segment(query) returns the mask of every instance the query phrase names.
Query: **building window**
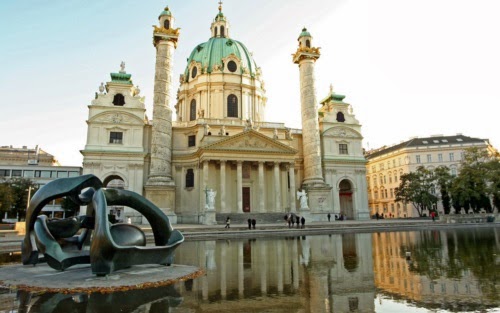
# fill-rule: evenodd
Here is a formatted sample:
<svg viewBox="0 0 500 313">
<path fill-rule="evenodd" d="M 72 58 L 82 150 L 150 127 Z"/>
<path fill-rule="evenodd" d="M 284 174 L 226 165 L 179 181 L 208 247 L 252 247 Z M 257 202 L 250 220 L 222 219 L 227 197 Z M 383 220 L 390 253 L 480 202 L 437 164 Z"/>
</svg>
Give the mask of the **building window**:
<svg viewBox="0 0 500 313">
<path fill-rule="evenodd" d="M 449 157 L 450 161 L 454 161 L 454 153 L 452 152 L 453 153 L 449 153 Z"/>
<path fill-rule="evenodd" d="M 164 28 L 166 29 L 170 29 L 170 22 L 168 19 L 164 21 Z"/>
<path fill-rule="evenodd" d="M 186 173 L 186 188 L 190 188 L 194 187 L 194 170 L 192 169 L 188 169 Z"/>
<path fill-rule="evenodd" d="M 190 121 L 192 121 L 196 119 L 196 100 L 194 99 L 192 99 L 190 105 Z"/>
<path fill-rule="evenodd" d="M 339 144 L 339 154 L 343 155 L 347 155 L 348 153 L 348 148 L 347 144 Z"/>
<path fill-rule="evenodd" d="M 110 139 L 109 143 L 116 144 L 122 144 L 123 140 L 123 132 L 110 132 Z"/>
<path fill-rule="evenodd" d="M 374 192 L 374 199 L 378 199 L 378 192 L 376 189 Z"/>
<path fill-rule="evenodd" d="M 398 181 L 397 177 L 397 173 L 395 170 L 394 175 L 394 182 L 397 183 Z"/>
<path fill-rule="evenodd" d="M 392 187 L 390 190 L 390 197 L 393 198 L 394 197 L 394 193 Z"/>
<path fill-rule="evenodd" d="M 452 176 L 457 176 L 457 169 L 455 168 L 451 168 L 450 171 Z"/>
<path fill-rule="evenodd" d="M 389 173 L 389 182 L 391 185 L 392 181 L 392 177 Z"/>
<path fill-rule="evenodd" d="M 22 170 L 12 170 L 12 177 L 21 177 L 22 175 Z"/>
<path fill-rule="evenodd" d="M 233 94 L 232 94 L 228 96 L 227 101 L 227 116 L 230 117 L 238 117 L 238 98 Z"/>
<path fill-rule="evenodd" d="M 375 177 L 373 177 L 373 182 L 374 186 L 377 186 L 377 178 Z"/>
<path fill-rule="evenodd" d="M 339 122 L 345 122 L 345 118 L 343 113 L 342 112 L 338 112 L 337 115 L 336 120 Z"/>
<path fill-rule="evenodd" d="M 421 163 L 421 160 L 420 155 L 416 155 L 416 163 L 419 164 Z"/>
<path fill-rule="evenodd" d="M 225 30 L 224 26 L 221 26 L 220 29 L 221 37 L 225 37 Z"/>
<path fill-rule="evenodd" d="M 396 161 L 394 158 L 392 161 L 393 167 L 396 167 Z"/>
<path fill-rule="evenodd" d="M 214 37 L 217 37 L 217 32 L 218 28 L 216 26 L 214 29 Z"/>
<path fill-rule="evenodd" d="M 188 147 L 195 147 L 196 145 L 196 137 L 195 135 L 191 135 L 189 136 L 188 137 Z"/>
<path fill-rule="evenodd" d="M 306 47 L 310 48 L 311 44 L 309 39 L 307 39 L 306 42 Z"/>
<path fill-rule="evenodd" d="M 443 162 L 443 156 L 440 152 L 440 154 L 438 154 L 438 160 L 439 162 Z"/>
<path fill-rule="evenodd" d="M 430 163 L 432 162 L 432 156 L 433 155 L 429 154 L 427 156 L 427 162 Z"/>
<path fill-rule="evenodd" d="M 387 161 L 387 166 L 389 170 L 391 167 L 390 161 Z"/>
<path fill-rule="evenodd" d="M 113 101 L 112 103 L 116 106 L 124 106 L 125 102 L 125 99 L 123 95 L 121 94 L 116 94 L 113 99 Z"/>
<path fill-rule="evenodd" d="M 9 177 L 10 175 L 10 170 L 8 169 L 0 169 L 0 177 Z"/>
<path fill-rule="evenodd" d="M 34 171 L 30 170 L 25 170 L 23 173 L 23 177 L 32 178 L 34 177 Z"/>
<path fill-rule="evenodd" d="M 231 61 L 233 60 L 229 61 L 227 66 L 229 71 L 233 73 L 236 72 L 237 68 L 237 64 L 233 61 Z"/>
<path fill-rule="evenodd" d="M 197 75 L 197 68 L 196 66 L 192 68 L 191 77 L 194 79 Z"/>
</svg>

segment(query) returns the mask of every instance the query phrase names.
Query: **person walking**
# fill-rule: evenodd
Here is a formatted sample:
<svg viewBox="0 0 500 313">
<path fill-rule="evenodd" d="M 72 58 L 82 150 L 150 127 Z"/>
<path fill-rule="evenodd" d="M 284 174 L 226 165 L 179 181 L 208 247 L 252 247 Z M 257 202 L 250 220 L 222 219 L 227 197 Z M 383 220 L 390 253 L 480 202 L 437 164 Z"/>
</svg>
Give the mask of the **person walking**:
<svg viewBox="0 0 500 313">
<path fill-rule="evenodd" d="M 226 225 L 225 228 L 230 228 L 230 217 L 227 217 L 226 221 Z"/>
<path fill-rule="evenodd" d="M 327 214 L 328 222 L 330 222 L 331 217 L 330 213 Z"/>
<path fill-rule="evenodd" d="M 253 219 L 252 218 L 251 223 L 253 227 L 254 230 L 256 227 L 256 221 L 257 220 Z"/>
<path fill-rule="evenodd" d="M 251 229 L 251 226 L 252 220 L 250 219 L 247 220 L 248 225 L 248 229 Z"/>
<path fill-rule="evenodd" d="M 302 215 L 301 221 L 300 219 L 301 223 L 301 228 L 304 228 L 305 226 L 305 219 Z"/>
</svg>

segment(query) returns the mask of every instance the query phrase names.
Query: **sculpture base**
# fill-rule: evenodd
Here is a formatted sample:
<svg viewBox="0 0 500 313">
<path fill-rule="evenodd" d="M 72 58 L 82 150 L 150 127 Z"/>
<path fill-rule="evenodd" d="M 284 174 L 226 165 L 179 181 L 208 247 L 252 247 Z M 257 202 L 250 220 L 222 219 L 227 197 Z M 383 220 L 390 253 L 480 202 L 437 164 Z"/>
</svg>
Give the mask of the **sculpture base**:
<svg viewBox="0 0 500 313">
<path fill-rule="evenodd" d="M 304 185 L 304 189 L 306 190 L 309 200 L 308 206 L 311 213 L 315 213 L 332 211 L 333 204 L 331 194 L 332 187 L 326 184 L 316 184 L 314 185 Z M 300 212 L 304 209 L 300 209 L 299 212 Z"/>
<path fill-rule="evenodd" d="M 215 210 L 209 210 L 205 211 L 202 222 L 202 224 L 207 225 L 216 225 L 217 223 L 216 218 L 216 214 Z"/>
<path fill-rule="evenodd" d="M 168 185 L 170 186 L 162 185 L 145 185 L 145 196 L 148 200 L 152 202 L 166 214 L 171 224 L 177 224 L 177 217 L 174 211 L 175 209 L 175 185 Z"/>
<path fill-rule="evenodd" d="M 123 290 L 143 289 L 169 285 L 182 281 L 197 278 L 205 273 L 198 268 L 193 266 L 175 265 L 170 266 L 154 265 L 143 265 L 133 266 L 129 268 L 111 273 L 105 277 L 97 277 L 93 275 L 89 265 L 79 265 L 65 270 L 63 276 L 60 271 L 56 271 L 45 264 L 38 264 L 37 266 L 9 265 L 0 267 L 0 284 L 7 287 L 20 290 L 33 291 L 39 291 L 60 293 L 77 292 L 84 292 L 88 293 L 97 292 L 106 293 Z"/>
</svg>

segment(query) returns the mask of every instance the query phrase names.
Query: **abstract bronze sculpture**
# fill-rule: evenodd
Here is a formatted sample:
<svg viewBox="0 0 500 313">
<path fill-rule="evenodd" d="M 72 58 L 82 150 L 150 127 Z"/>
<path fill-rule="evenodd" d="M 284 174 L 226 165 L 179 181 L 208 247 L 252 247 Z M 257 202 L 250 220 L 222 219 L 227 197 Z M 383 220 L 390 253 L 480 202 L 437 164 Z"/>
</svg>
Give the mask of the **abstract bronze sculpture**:
<svg viewBox="0 0 500 313">
<path fill-rule="evenodd" d="M 107 275 L 114 271 L 140 264 L 155 264 L 170 265 L 173 261 L 174 250 L 184 241 L 183 235 L 177 230 L 173 230 L 168 218 L 162 211 L 151 202 L 136 193 L 126 190 L 102 188 L 102 182 L 93 175 L 85 175 L 73 178 L 62 178 L 51 182 L 39 189 L 32 199 L 26 217 L 26 234 L 22 244 L 22 261 L 25 265 L 30 264 L 35 265 L 44 259 L 50 267 L 59 270 L 64 270 L 69 267 L 78 264 L 90 264 L 93 273 L 99 276 Z M 107 210 L 107 205 L 120 205 L 127 206 L 141 213 L 151 225 L 154 237 L 155 246 L 146 246 L 146 237 L 140 228 L 129 224 L 112 224 L 108 221 Z M 43 207 L 52 200 L 65 197 L 80 205 L 87 205 L 87 215 L 60 220 L 50 220 L 45 216 L 40 214 Z M 45 256 L 42 260 L 39 255 L 39 251 Z"/>
</svg>

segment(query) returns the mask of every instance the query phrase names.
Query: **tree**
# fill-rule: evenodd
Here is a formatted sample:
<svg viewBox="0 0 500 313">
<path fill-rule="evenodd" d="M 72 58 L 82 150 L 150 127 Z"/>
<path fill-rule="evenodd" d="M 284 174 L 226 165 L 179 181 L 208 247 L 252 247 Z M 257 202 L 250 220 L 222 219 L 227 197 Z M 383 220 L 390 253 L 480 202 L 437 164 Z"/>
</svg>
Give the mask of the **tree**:
<svg viewBox="0 0 500 313">
<path fill-rule="evenodd" d="M 21 219 L 25 218 L 26 213 L 27 205 L 30 199 L 28 199 L 28 192 L 31 198 L 38 189 L 38 185 L 29 179 L 25 178 L 16 178 L 8 181 L 8 183 L 11 189 L 13 198 L 13 205 L 10 211 L 13 216 L 17 216 Z"/>
<path fill-rule="evenodd" d="M 459 174 L 454 180 L 451 186 L 451 193 L 452 197 L 457 204 L 465 209 L 466 213 L 471 209 L 475 212 L 479 212 L 483 207 L 486 211 L 491 212 L 491 204 L 489 194 L 491 191 L 489 188 L 489 175 L 488 164 L 491 158 L 487 150 L 475 147 L 464 150 L 464 156 L 461 162 L 461 166 Z"/>
<path fill-rule="evenodd" d="M 436 183 L 440 190 L 441 195 L 441 199 L 444 211 L 445 214 L 449 214 L 451 207 L 451 198 L 449 192 L 453 180 L 453 176 L 451 175 L 448 167 L 444 166 L 438 166 L 434 171 L 434 175 L 436 179 Z"/>
<path fill-rule="evenodd" d="M 10 185 L 6 182 L 5 181 L 0 183 L 0 215 L 1 213 L 0 219 L 4 217 L 5 212 L 9 212 L 12 208 L 14 202 L 13 195 Z"/>
<path fill-rule="evenodd" d="M 61 208 L 66 212 L 66 216 L 73 216 L 79 211 L 80 207 L 79 205 L 74 202 L 68 197 L 64 197 L 62 200 L 61 204 Z"/>
<path fill-rule="evenodd" d="M 401 175 L 399 187 L 396 188 L 396 201 L 407 203 L 411 202 L 421 217 L 426 209 L 429 211 L 433 210 L 433 204 L 436 204 L 437 198 L 431 191 L 435 189 L 433 172 L 420 165 L 416 171 Z"/>
<path fill-rule="evenodd" d="M 493 206 L 500 210 L 500 161 L 498 156 L 494 156 L 486 165 L 488 172 L 488 176 L 487 178 L 489 182 L 488 188 L 488 192 L 491 197 L 493 202 Z"/>
</svg>

